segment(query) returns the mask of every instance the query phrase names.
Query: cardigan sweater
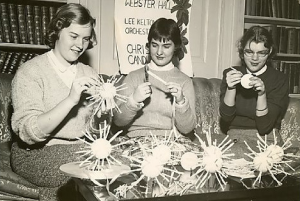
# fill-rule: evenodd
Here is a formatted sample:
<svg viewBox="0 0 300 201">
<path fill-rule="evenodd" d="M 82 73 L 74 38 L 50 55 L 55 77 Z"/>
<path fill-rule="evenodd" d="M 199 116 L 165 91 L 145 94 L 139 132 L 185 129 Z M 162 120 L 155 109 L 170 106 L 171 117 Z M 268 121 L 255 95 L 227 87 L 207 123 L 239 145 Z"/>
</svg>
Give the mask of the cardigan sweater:
<svg viewBox="0 0 300 201">
<path fill-rule="evenodd" d="M 21 65 L 13 79 L 12 84 L 12 102 L 14 110 L 12 117 L 12 130 L 19 136 L 21 140 L 30 145 L 41 142 L 47 142 L 47 145 L 59 144 L 78 143 L 77 137 L 82 137 L 86 127 L 85 127 L 92 113 L 92 108 L 87 106 L 88 104 L 85 98 L 87 94 L 83 93 L 80 101 L 77 105 L 73 107 L 69 113 L 57 128 L 51 133 L 44 133 L 39 127 L 37 123 L 37 117 L 53 108 L 70 94 L 70 88 L 65 84 L 52 67 L 46 54 L 37 56 Z M 79 62 L 78 61 L 76 78 L 85 76 L 97 78 L 97 74 L 92 67 Z"/>
<path fill-rule="evenodd" d="M 226 78 L 226 73 L 231 70 L 230 68 L 223 71 L 223 77 L 221 87 L 220 102 L 221 100 L 220 109 L 220 114 L 223 120 L 230 123 L 229 129 L 237 128 L 244 129 L 256 129 L 262 135 L 270 133 L 274 128 L 280 129 L 281 121 L 287 109 L 289 101 L 289 97 L 288 95 L 289 91 L 288 80 L 285 74 L 271 67 L 267 67 L 267 69 L 265 72 L 257 76 L 264 82 L 266 93 L 267 99 L 268 113 L 263 116 L 256 116 L 257 93 L 252 88 L 248 89 L 243 88 L 239 82 L 236 87 L 236 99 L 235 105 L 231 107 L 227 106 L 224 102 L 224 98 L 227 87 Z M 240 66 L 234 68 L 246 74 L 246 66 Z"/>
<path fill-rule="evenodd" d="M 127 102 L 123 102 L 117 103 L 122 113 L 116 112 L 114 115 L 113 122 L 118 126 L 125 127 L 129 130 L 128 136 L 133 137 L 129 135 L 131 131 L 144 130 L 149 132 L 149 130 L 171 130 L 173 127 L 173 114 L 172 110 L 173 98 L 166 86 L 160 81 L 149 75 L 149 81 L 151 85 L 152 92 L 151 96 L 144 101 L 142 106 L 129 98 Z M 185 103 L 181 105 L 175 104 L 175 113 L 174 122 L 175 126 L 180 133 L 185 134 L 189 133 L 196 127 L 195 102 L 195 94 L 192 79 L 183 73 L 177 68 L 172 68 L 171 70 L 163 71 L 158 71 L 151 69 L 149 70 L 167 82 L 174 82 L 180 84 L 185 98 Z M 138 86 L 145 81 L 145 75 L 144 68 L 142 68 L 131 72 L 125 77 L 124 81 L 126 89 L 121 91 L 119 93 L 128 97 L 132 95 Z"/>
</svg>

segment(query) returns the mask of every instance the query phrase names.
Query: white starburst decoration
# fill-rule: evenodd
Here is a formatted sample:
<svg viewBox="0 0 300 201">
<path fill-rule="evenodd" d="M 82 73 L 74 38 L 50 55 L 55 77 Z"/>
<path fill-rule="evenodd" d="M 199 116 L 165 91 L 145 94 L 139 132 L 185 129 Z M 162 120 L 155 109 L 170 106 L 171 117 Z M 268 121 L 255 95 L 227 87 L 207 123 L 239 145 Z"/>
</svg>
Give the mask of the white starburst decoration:
<svg viewBox="0 0 300 201">
<path fill-rule="evenodd" d="M 228 139 L 228 135 L 220 144 L 217 144 L 217 141 L 212 142 L 210 130 L 209 128 L 209 132 L 205 131 L 207 141 L 207 145 L 195 132 L 195 134 L 199 141 L 204 152 L 196 153 L 188 152 L 183 155 L 181 161 L 181 165 L 185 170 L 196 171 L 192 176 L 197 176 L 196 187 L 197 189 L 202 188 L 209 180 L 212 176 L 215 177 L 222 190 L 226 189 L 224 188 L 226 182 L 224 178 L 227 178 L 227 174 L 225 173 L 223 169 L 225 166 L 224 164 L 228 161 L 230 161 L 230 156 L 233 156 L 235 154 L 225 153 L 235 144 Z"/>
<path fill-rule="evenodd" d="M 121 75 L 118 79 L 115 74 L 105 82 L 102 76 L 100 74 L 99 79 L 100 80 L 95 80 L 96 84 L 92 85 L 88 90 L 91 95 L 86 99 L 88 99 L 93 102 L 88 106 L 90 106 L 96 104 L 97 104 L 95 111 L 93 115 L 95 115 L 101 108 L 103 112 L 104 111 L 108 108 L 105 107 L 110 104 L 110 114 L 113 115 L 112 109 L 116 109 L 118 112 L 122 112 L 121 111 L 115 101 L 115 99 L 119 100 L 126 103 L 127 97 L 120 94 L 118 92 L 122 90 L 126 89 L 125 84 L 125 83 L 122 84 L 118 86 L 115 85 L 122 79 Z"/>
<path fill-rule="evenodd" d="M 177 180 L 182 173 L 175 168 L 174 164 L 179 164 L 181 153 L 186 150 L 184 146 L 178 143 L 174 139 L 174 135 L 172 130 L 168 136 L 167 132 L 160 138 L 154 135 L 150 132 L 151 139 L 149 144 L 137 140 L 139 150 L 139 154 L 128 155 L 124 156 L 132 161 L 131 165 L 132 169 L 129 173 L 137 172 L 140 176 L 133 182 L 122 187 L 123 192 L 124 189 L 129 190 L 141 183 L 141 181 L 146 180 L 145 192 L 145 196 L 157 196 L 152 191 L 155 187 L 156 191 L 163 192 L 167 192 L 170 184 Z M 154 182 L 156 184 L 153 186 Z"/>
<path fill-rule="evenodd" d="M 260 183 L 262 175 L 266 173 L 266 174 L 270 174 L 272 178 L 276 181 L 278 186 L 282 185 L 282 181 L 285 177 L 284 176 L 280 182 L 275 175 L 283 173 L 285 175 L 289 175 L 284 169 L 283 165 L 285 165 L 294 171 L 294 170 L 289 164 L 293 158 L 299 158 L 299 156 L 296 156 L 290 153 L 285 153 L 285 151 L 292 145 L 288 143 L 291 141 L 292 137 L 288 138 L 282 146 L 277 145 L 277 138 L 274 129 L 273 133 L 274 139 L 274 143 L 267 145 L 267 134 L 264 140 L 258 133 L 257 136 L 258 138 L 257 143 L 257 147 L 259 152 L 254 151 L 245 141 L 246 146 L 251 153 L 244 153 L 248 156 L 253 160 L 253 168 L 259 173 L 255 180 L 252 184 L 252 188 L 255 188 L 256 183 Z"/>
<path fill-rule="evenodd" d="M 99 125 L 99 138 L 96 134 L 91 135 L 87 129 L 84 135 L 89 141 L 79 138 L 78 139 L 82 141 L 87 145 L 85 150 L 75 152 L 81 154 L 81 157 L 86 158 L 78 165 L 81 167 L 87 167 L 87 169 L 97 171 L 95 170 L 100 170 L 104 168 L 111 167 L 109 166 L 113 164 L 117 164 L 121 165 L 121 162 L 116 159 L 116 158 L 112 156 L 112 152 L 118 147 L 122 145 L 124 143 L 121 143 L 113 145 L 112 142 L 114 139 L 122 133 L 122 131 L 120 131 L 115 134 L 109 139 L 108 138 L 110 131 L 110 125 L 106 123 L 106 121 L 105 120 L 103 126 Z"/>
</svg>

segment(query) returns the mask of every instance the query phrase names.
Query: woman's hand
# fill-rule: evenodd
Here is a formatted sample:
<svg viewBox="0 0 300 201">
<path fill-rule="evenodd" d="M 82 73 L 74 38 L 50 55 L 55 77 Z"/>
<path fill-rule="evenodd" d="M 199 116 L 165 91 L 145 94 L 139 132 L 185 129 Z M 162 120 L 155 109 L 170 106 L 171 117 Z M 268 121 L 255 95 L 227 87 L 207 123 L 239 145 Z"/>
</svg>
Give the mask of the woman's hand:
<svg viewBox="0 0 300 201">
<path fill-rule="evenodd" d="M 173 97 L 175 97 L 176 104 L 177 103 L 182 102 L 184 99 L 184 97 L 182 89 L 180 85 L 176 83 L 172 82 L 168 82 L 166 85 L 170 92 Z"/>
<path fill-rule="evenodd" d="M 243 75 L 240 71 L 234 69 L 232 70 L 228 72 L 227 71 L 226 77 L 226 81 L 229 89 L 233 89 L 236 88 L 236 84 L 240 83 L 241 81 L 241 79 Z"/>
<path fill-rule="evenodd" d="M 133 94 L 133 98 L 136 102 L 140 103 L 144 101 L 146 99 L 151 96 L 152 91 L 151 90 L 151 84 L 150 82 L 147 82 L 140 84 L 134 92 Z"/>
<path fill-rule="evenodd" d="M 77 105 L 80 99 L 82 92 L 83 92 L 89 89 L 95 81 L 91 78 L 87 77 L 82 77 L 74 80 L 68 97 L 72 102 L 75 105 Z"/>
<path fill-rule="evenodd" d="M 258 77 L 254 76 L 250 78 L 251 83 L 250 81 L 249 85 L 252 86 L 253 86 L 253 90 L 258 92 L 258 96 L 262 96 L 261 95 L 265 94 L 265 87 L 264 82 Z"/>
</svg>

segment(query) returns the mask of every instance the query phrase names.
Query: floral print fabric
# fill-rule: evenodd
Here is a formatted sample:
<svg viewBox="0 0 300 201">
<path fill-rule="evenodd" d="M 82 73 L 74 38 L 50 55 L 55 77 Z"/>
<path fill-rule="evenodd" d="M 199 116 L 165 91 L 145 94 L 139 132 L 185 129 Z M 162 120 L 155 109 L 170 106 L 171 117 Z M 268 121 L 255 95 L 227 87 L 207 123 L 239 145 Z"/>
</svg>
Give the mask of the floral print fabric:
<svg viewBox="0 0 300 201">
<path fill-rule="evenodd" d="M 12 111 L 11 100 L 11 83 L 13 76 L 14 75 L 6 74 L 0 74 L 0 142 L 4 142 L 11 141 L 11 134 L 10 119 Z"/>
</svg>

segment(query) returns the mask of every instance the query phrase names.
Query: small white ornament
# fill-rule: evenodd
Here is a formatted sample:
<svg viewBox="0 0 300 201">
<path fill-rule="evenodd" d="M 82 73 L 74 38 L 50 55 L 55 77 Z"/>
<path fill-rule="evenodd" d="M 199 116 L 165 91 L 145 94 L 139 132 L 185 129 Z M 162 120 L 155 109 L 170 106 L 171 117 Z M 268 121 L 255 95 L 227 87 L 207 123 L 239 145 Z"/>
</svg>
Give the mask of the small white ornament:
<svg viewBox="0 0 300 201">
<path fill-rule="evenodd" d="M 251 82 L 250 79 L 251 78 L 254 76 L 251 74 L 245 74 L 241 79 L 241 84 L 244 88 L 248 89 L 254 87 L 248 84 Z"/>
<path fill-rule="evenodd" d="M 203 163 L 204 167 L 207 172 L 214 173 L 218 171 L 222 168 L 223 163 L 222 156 L 222 152 L 220 148 L 213 145 L 210 146 L 205 148 L 203 158 Z"/>
<path fill-rule="evenodd" d="M 189 171 L 190 170 L 194 170 L 198 165 L 198 157 L 195 153 L 189 152 L 187 152 L 183 154 L 181 158 L 181 165 L 184 169 Z"/>
<path fill-rule="evenodd" d="M 146 157 L 142 163 L 141 165 L 142 173 L 146 176 L 152 178 L 156 177 L 160 175 L 164 167 L 163 166 L 163 165 L 159 159 L 151 155 L 147 157 Z"/>
<path fill-rule="evenodd" d="M 112 99 L 116 96 L 117 92 L 117 90 L 113 83 L 103 83 L 102 86 L 102 88 L 100 88 L 99 92 L 102 98 L 105 99 Z"/>
<path fill-rule="evenodd" d="M 273 162 L 272 158 L 268 157 L 268 155 L 264 152 L 260 153 L 258 153 L 253 160 L 254 168 L 263 173 L 266 172 L 272 168 L 274 163 Z"/>
<path fill-rule="evenodd" d="M 163 164 L 166 164 L 171 158 L 171 150 L 169 146 L 162 144 L 157 146 L 152 150 L 152 152 L 153 156 L 158 158 Z"/>
<path fill-rule="evenodd" d="M 273 163 L 277 163 L 281 162 L 284 156 L 284 152 L 283 148 L 277 145 L 276 145 L 273 144 L 268 146 L 265 152 L 268 156 L 268 157 L 272 158 L 273 162 Z"/>
<path fill-rule="evenodd" d="M 106 158 L 110 155 L 112 150 L 112 146 L 108 140 L 104 139 L 96 139 L 91 145 L 91 149 L 93 156 L 94 154 L 96 158 L 100 159 L 104 159 Z"/>
</svg>

